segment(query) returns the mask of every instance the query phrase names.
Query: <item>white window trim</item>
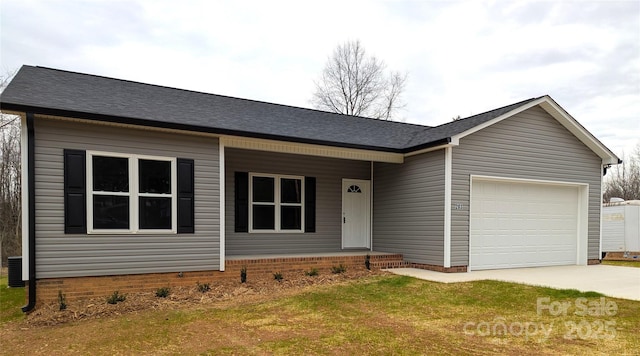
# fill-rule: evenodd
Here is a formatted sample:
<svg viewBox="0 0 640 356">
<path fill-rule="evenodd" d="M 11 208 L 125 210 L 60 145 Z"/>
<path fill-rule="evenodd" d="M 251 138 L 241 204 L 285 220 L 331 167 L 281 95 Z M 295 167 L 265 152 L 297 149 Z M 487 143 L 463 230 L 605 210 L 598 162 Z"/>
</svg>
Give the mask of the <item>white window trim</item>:
<svg viewBox="0 0 640 356">
<path fill-rule="evenodd" d="M 249 233 L 304 233 L 305 229 L 305 176 L 281 175 L 262 173 L 254 173 L 252 171 L 249 175 Z M 274 179 L 274 203 L 255 202 L 258 205 L 275 205 L 275 219 L 274 223 L 275 229 L 271 230 L 261 229 L 253 229 L 253 177 L 266 177 Z M 281 185 L 281 179 L 297 179 L 301 181 L 301 203 L 281 203 L 281 197 L 280 193 Z M 281 229 L 281 218 L 280 207 L 283 206 L 301 206 L 301 229 L 297 230 Z"/>
<path fill-rule="evenodd" d="M 99 151 L 86 151 L 86 182 L 87 200 L 86 204 L 87 216 L 87 234 L 177 234 L 177 170 L 176 165 L 177 159 L 174 157 L 128 154 Z M 93 156 L 101 156 L 110 157 L 127 158 L 129 165 L 129 192 L 93 192 L 93 165 L 92 167 Z M 108 195 L 129 196 L 129 229 L 93 229 L 93 195 Z M 139 181 L 138 164 L 139 160 L 145 160 L 168 161 L 171 163 L 171 194 L 143 193 L 139 193 Z M 171 197 L 172 220 L 171 225 L 171 229 L 139 229 L 139 197 Z"/>
</svg>

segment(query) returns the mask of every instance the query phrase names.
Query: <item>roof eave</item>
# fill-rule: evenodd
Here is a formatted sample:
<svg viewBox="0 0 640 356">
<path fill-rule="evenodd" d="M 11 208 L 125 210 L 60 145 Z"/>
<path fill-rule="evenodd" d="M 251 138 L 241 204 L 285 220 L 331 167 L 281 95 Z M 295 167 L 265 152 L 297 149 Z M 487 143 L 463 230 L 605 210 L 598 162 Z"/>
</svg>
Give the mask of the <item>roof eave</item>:
<svg viewBox="0 0 640 356">
<path fill-rule="evenodd" d="M 277 135 L 264 134 L 247 131 L 234 130 L 190 125 L 135 118 L 83 112 L 65 110 L 10 103 L 6 102 L 0 102 L 0 109 L 7 111 L 18 113 L 26 113 L 28 112 L 41 115 L 46 115 L 93 121 L 99 121 L 140 126 L 196 132 L 204 132 L 215 135 L 219 135 L 236 136 L 308 144 L 328 146 L 342 148 L 366 150 L 402 154 L 404 150 L 399 148 L 363 145 L 303 138 Z"/>
<path fill-rule="evenodd" d="M 441 139 L 422 144 L 406 148 L 401 152 L 408 156 L 413 155 L 438 149 L 451 145 L 452 141 L 451 137 L 446 137 Z"/>
<path fill-rule="evenodd" d="M 548 94 L 535 100 L 529 102 L 495 118 L 451 137 L 451 143 L 458 146 L 460 139 L 501 121 L 507 118 L 536 106 L 539 106 L 553 117 L 568 130 L 602 159 L 602 163 L 612 165 L 619 164 L 620 160 L 617 156 L 588 131 L 552 99 Z"/>
<path fill-rule="evenodd" d="M 621 163 L 620 158 L 594 136 L 549 96 L 547 94 L 539 105 L 543 109 L 557 120 L 562 125 L 601 158 L 602 158 L 603 164 L 615 165 Z"/>
</svg>

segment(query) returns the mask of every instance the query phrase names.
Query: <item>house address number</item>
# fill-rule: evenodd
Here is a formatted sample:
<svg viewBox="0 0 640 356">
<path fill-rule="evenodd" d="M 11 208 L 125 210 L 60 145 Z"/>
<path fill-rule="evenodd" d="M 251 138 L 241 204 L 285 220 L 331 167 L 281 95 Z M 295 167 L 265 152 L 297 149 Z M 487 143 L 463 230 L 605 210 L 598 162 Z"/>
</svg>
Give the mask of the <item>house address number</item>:
<svg viewBox="0 0 640 356">
<path fill-rule="evenodd" d="M 452 204 L 453 210 L 462 210 L 464 209 L 464 205 L 461 203 L 454 203 Z"/>
</svg>

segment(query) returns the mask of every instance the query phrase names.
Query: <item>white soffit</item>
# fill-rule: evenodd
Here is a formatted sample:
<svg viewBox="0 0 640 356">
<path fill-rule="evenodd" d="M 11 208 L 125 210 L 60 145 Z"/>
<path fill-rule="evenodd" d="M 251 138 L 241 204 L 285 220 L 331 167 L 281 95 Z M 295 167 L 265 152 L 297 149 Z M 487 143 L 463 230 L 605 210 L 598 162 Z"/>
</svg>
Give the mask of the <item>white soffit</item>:
<svg viewBox="0 0 640 356">
<path fill-rule="evenodd" d="M 225 147 L 238 148 L 263 151 L 285 153 L 346 159 L 365 161 L 370 161 L 392 163 L 403 163 L 404 155 L 399 153 L 395 153 L 374 151 L 309 144 L 281 141 L 240 137 L 236 136 L 220 136 L 224 143 Z"/>
</svg>

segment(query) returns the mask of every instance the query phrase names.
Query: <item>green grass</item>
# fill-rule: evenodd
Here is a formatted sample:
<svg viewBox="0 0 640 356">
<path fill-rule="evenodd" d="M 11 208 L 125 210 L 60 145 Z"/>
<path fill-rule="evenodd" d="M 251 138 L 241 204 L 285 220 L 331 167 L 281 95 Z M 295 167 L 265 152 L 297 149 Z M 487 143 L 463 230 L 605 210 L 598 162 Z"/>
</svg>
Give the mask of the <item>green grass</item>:
<svg viewBox="0 0 640 356">
<path fill-rule="evenodd" d="M 627 267 L 631 267 L 640 268 L 640 260 L 636 261 L 621 261 L 607 260 L 603 260 L 602 263 L 604 265 L 622 266 Z"/>
<path fill-rule="evenodd" d="M 46 347 L 48 353 L 115 354 L 157 353 L 192 354 L 481 354 L 626 354 L 640 347 L 637 332 L 640 328 L 640 302 L 609 298 L 596 293 L 584 293 L 574 290 L 560 290 L 493 281 L 479 281 L 466 283 L 442 284 L 400 276 L 378 276 L 337 286 L 320 286 L 288 296 L 272 297 L 265 296 L 262 301 L 203 305 L 177 310 L 151 310 L 94 320 L 87 320 L 50 327 L 33 327 L 0 331 L 6 354 L 31 354 Z M 513 333 L 482 335 L 477 325 L 488 323 L 496 330 L 495 326 L 502 322 L 509 325 L 551 325 L 550 335 Z M 596 307 L 603 302 L 616 304 L 617 310 L 614 315 L 575 316 L 577 302 Z M 547 309 L 538 314 L 539 297 L 547 302 L 570 305 L 567 315 L 553 315 Z M 605 322 L 614 324 L 608 335 L 598 327 Z M 583 328 L 571 330 L 572 323 Z M 14 340 L 30 340 L 28 345 Z M 596 336 L 612 336 L 607 340 Z"/>
<path fill-rule="evenodd" d="M 0 325 L 10 321 L 17 320 L 23 318 L 23 314 L 21 308 L 25 303 L 25 288 L 8 288 L 8 277 L 5 275 L 0 277 Z"/>
</svg>

